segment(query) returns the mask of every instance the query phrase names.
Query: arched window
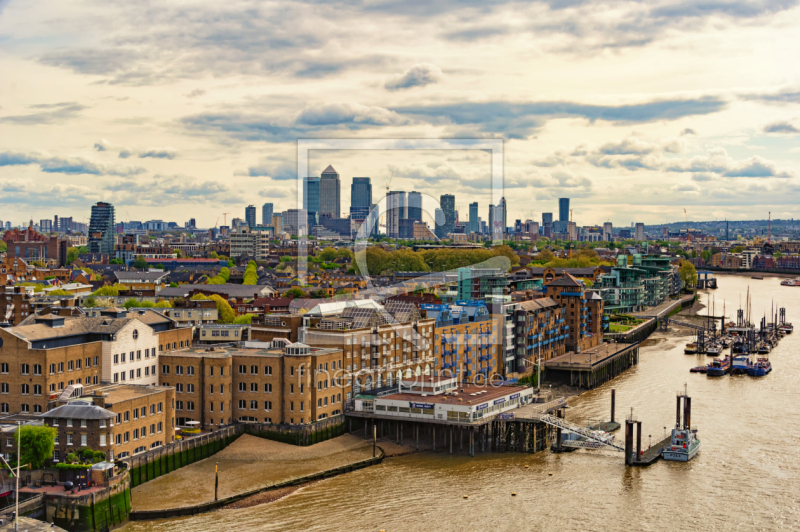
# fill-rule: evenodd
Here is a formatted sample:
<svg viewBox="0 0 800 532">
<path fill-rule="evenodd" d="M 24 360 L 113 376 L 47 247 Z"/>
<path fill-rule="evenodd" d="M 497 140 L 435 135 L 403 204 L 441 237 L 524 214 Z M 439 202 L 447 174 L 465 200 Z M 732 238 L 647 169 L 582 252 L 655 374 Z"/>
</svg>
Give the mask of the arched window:
<svg viewBox="0 0 800 532">
<path fill-rule="evenodd" d="M 422 372 L 420 366 L 416 366 L 414 374 L 416 376 L 421 376 Z"/>
<path fill-rule="evenodd" d="M 405 370 L 405 378 L 408 379 L 412 378 L 412 372 L 410 368 Z"/>
<path fill-rule="evenodd" d="M 390 372 L 389 372 L 386 377 L 386 385 L 389 386 L 393 386 L 393 384 L 394 378 L 392 373 Z"/>
<path fill-rule="evenodd" d="M 365 390 L 369 391 L 370 390 L 372 389 L 372 377 L 369 375 L 367 375 L 365 379 Z"/>
<path fill-rule="evenodd" d="M 362 385 L 360 378 L 356 378 L 353 385 L 353 393 L 358 395 L 361 391 L 361 383 Z"/>
<path fill-rule="evenodd" d="M 424 371 L 424 375 L 429 376 L 431 373 L 431 369 L 429 364 L 426 364 Z"/>
<path fill-rule="evenodd" d="M 132 336 L 134 340 L 138 339 L 139 334 L 138 331 L 139 330 L 134 330 L 132 334 Z"/>
</svg>

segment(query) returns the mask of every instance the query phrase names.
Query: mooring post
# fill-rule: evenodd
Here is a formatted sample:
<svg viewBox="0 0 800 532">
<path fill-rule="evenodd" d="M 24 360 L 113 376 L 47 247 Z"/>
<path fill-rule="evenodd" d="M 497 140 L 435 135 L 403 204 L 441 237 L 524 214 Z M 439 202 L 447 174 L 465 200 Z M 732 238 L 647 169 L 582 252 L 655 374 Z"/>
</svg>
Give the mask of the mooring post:
<svg viewBox="0 0 800 532">
<path fill-rule="evenodd" d="M 681 396 L 677 396 L 676 413 L 676 424 L 677 428 L 680 428 L 681 424 Z"/>
<path fill-rule="evenodd" d="M 416 450 L 419 450 L 419 425 L 415 425 L 415 436 L 416 446 Z"/>
<path fill-rule="evenodd" d="M 453 432 L 453 428 L 451 425 L 449 433 L 449 449 L 451 455 L 453 452 L 453 436 L 454 438 Z"/>
<path fill-rule="evenodd" d="M 562 435 L 562 429 L 559 427 L 557 427 L 556 442 L 556 446 L 558 451 L 561 451 L 562 447 L 561 437 Z M 561 418 L 563 418 L 563 413 L 561 409 L 559 409 L 556 413 L 556 417 Z"/>
<path fill-rule="evenodd" d="M 432 425 L 432 442 L 433 452 L 437 451 L 436 450 L 436 440 L 435 429 L 435 425 Z"/>
<path fill-rule="evenodd" d="M 691 415 L 691 398 L 687 396 L 684 398 L 685 404 L 684 419 L 686 430 L 691 429 L 691 421 L 690 423 Z"/>
<path fill-rule="evenodd" d="M 633 421 L 625 419 L 625 465 L 632 465 L 633 445 Z"/>
<path fill-rule="evenodd" d="M 615 419 L 615 389 L 611 389 L 611 414 L 610 419 L 611 423 L 614 423 Z"/>
<path fill-rule="evenodd" d="M 642 422 L 641 421 L 637 421 L 636 423 L 637 427 L 636 454 L 636 459 L 637 461 L 641 459 L 641 426 Z"/>
</svg>

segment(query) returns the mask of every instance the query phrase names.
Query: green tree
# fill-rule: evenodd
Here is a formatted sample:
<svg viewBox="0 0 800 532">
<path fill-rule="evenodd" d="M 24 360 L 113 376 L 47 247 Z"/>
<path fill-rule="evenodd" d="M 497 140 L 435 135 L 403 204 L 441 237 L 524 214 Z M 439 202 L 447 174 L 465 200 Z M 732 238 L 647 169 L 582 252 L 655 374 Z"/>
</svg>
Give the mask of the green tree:
<svg viewBox="0 0 800 532">
<path fill-rule="evenodd" d="M 5 241 L 0 240 L 0 253 L 5 253 L 7 250 L 7 245 Z"/>
<path fill-rule="evenodd" d="M 58 289 L 50 291 L 46 294 L 49 296 L 70 296 L 75 295 L 69 291 Z"/>
<path fill-rule="evenodd" d="M 235 324 L 251 324 L 254 314 L 246 314 L 238 316 L 233 320 L 234 325 Z"/>
<path fill-rule="evenodd" d="M 124 261 L 122 259 L 118 258 L 114 258 L 109 261 L 110 264 L 119 265 L 125 264 L 124 263 Z"/>
<path fill-rule="evenodd" d="M 779 259 L 779 258 L 783 257 L 783 253 L 779 251 L 775 251 L 773 254 L 773 256 L 775 259 Z"/>
<path fill-rule="evenodd" d="M 169 285 L 169 287 L 176 287 L 180 286 L 178 284 L 174 282 L 170 282 Z"/>
<path fill-rule="evenodd" d="M 698 277 L 695 267 L 688 261 L 683 261 L 680 268 L 680 272 L 681 278 L 686 287 L 690 288 L 696 286 L 697 281 Z"/>
<path fill-rule="evenodd" d="M 293 287 L 285 292 L 286 297 L 291 296 L 295 298 L 303 298 L 305 294 L 304 293 L 301 289 L 297 287 Z"/>
<path fill-rule="evenodd" d="M 141 269 L 146 269 L 148 268 L 148 264 L 145 259 L 141 256 L 139 256 L 133 261 L 132 265 L 134 268 Z"/>
<path fill-rule="evenodd" d="M 67 264 L 70 264 L 75 261 L 78 257 L 78 252 L 79 254 L 78 248 L 74 247 L 68 247 L 67 252 Z"/>
<path fill-rule="evenodd" d="M 44 461 L 52 457 L 57 429 L 52 427 L 42 426 L 25 425 L 18 428 L 15 432 L 15 436 L 17 448 L 20 449 L 20 458 L 21 464 L 31 464 L 31 469 L 41 469 L 44 465 Z"/>
<path fill-rule="evenodd" d="M 95 297 L 93 296 L 88 296 L 84 301 L 84 306 L 88 308 L 93 308 L 97 306 L 97 301 Z"/>
<path fill-rule="evenodd" d="M 182 258 L 181 251 L 177 249 L 173 249 L 173 253 L 177 254 L 176 255 L 176 258 Z"/>
<path fill-rule="evenodd" d="M 740 246 L 735 246 L 732 248 L 730 250 L 731 253 L 740 253 L 744 251 L 744 246 L 738 245 Z"/>
<path fill-rule="evenodd" d="M 172 308 L 172 304 L 167 300 L 162 300 L 157 302 L 154 306 L 154 308 Z"/>
<path fill-rule="evenodd" d="M 337 252 L 335 248 L 330 247 L 326 247 L 316 256 L 320 259 L 325 262 L 331 262 L 337 258 Z"/>
<path fill-rule="evenodd" d="M 233 309 L 228 302 L 218 294 L 212 294 L 210 297 L 203 294 L 196 294 L 190 298 L 193 300 L 213 300 L 216 305 L 218 313 L 218 318 L 217 323 L 225 324 L 229 324 L 233 323 L 235 316 Z"/>
<path fill-rule="evenodd" d="M 103 286 L 91 294 L 97 296 L 101 296 L 110 297 L 108 296 L 118 297 L 120 291 L 128 290 L 128 286 L 117 283 L 111 286 Z"/>
</svg>

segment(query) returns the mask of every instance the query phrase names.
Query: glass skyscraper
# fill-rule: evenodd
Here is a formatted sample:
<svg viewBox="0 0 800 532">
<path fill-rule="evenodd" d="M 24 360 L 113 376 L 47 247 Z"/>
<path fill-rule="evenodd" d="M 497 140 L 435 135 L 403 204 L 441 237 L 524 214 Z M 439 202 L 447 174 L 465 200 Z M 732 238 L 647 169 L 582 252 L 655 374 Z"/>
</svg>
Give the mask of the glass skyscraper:
<svg viewBox="0 0 800 532">
<path fill-rule="evenodd" d="M 90 253 L 102 253 L 113 257 L 115 238 L 115 212 L 114 208 L 111 204 L 103 202 L 99 202 L 92 206 L 90 222 L 88 232 L 89 233 L 87 242 Z"/>
<path fill-rule="evenodd" d="M 320 211 L 320 178 L 314 177 L 306 177 L 303 181 L 303 204 L 302 208 L 307 212 L 308 218 L 308 223 L 309 227 L 317 224 L 317 218 Z"/>
</svg>

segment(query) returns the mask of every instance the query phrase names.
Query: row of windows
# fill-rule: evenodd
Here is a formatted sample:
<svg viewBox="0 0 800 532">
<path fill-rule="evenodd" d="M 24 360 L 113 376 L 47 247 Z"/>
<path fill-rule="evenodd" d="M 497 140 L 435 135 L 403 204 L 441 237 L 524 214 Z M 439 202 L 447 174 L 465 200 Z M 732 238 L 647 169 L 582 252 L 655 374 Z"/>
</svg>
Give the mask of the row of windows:
<svg viewBox="0 0 800 532">
<path fill-rule="evenodd" d="M 148 409 L 147 405 L 141 407 L 132 409 L 134 421 L 140 418 L 145 418 L 147 415 Z M 149 410 L 151 416 L 163 412 L 163 402 L 149 405 Z M 126 411 L 124 412 L 117 413 L 117 423 L 119 424 L 123 422 L 129 422 L 131 411 Z"/>
<path fill-rule="evenodd" d="M 259 375 L 259 367 L 255 365 L 251 365 L 249 368 L 249 374 L 254 375 Z M 242 375 L 248 374 L 248 369 L 246 365 L 239 365 L 238 372 L 241 376 Z M 273 374 L 272 370 L 272 366 L 264 366 L 264 375 L 270 376 Z"/>
<path fill-rule="evenodd" d="M 74 380 L 69 380 L 66 384 L 70 386 L 74 384 L 83 384 L 87 385 L 99 383 L 99 375 L 95 375 L 92 377 L 85 377 L 84 379 L 78 378 Z M 56 393 L 56 383 L 51 383 L 49 386 L 49 393 Z M 59 382 L 57 385 L 59 391 L 63 390 L 65 386 L 65 382 Z"/>
<path fill-rule="evenodd" d="M 264 383 L 263 388 L 264 393 L 271 393 L 273 390 L 273 385 L 270 383 Z M 259 389 L 258 383 L 250 383 L 249 387 L 249 391 L 254 393 L 258 393 Z M 238 385 L 238 390 L 241 392 L 247 392 L 247 383 L 241 382 Z M 213 393 L 213 384 L 211 387 L 211 393 Z M 291 386 L 293 393 L 293 383 Z M 301 390 L 303 386 L 301 383 Z"/>
<path fill-rule="evenodd" d="M 249 410 L 259 410 L 259 403 L 255 400 L 251 400 L 249 403 Z M 245 400 L 238 400 L 238 409 L 248 409 L 248 402 Z M 263 405 L 265 411 L 272 411 L 272 401 L 264 401 Z M 301 401 L 301 410 L 303 404 Z M 212 409 L 213 412 L 213 406 Z"/>
<path fill-rule="evenodd" d="M 129 362 L 133 362 L 135 360 L 142 360 L 142 353 L 141 349 L 136 351 L 131 351 L 127 357 L 126 353 L 114 354 L 113 357 L 113 363 L 116 364 Z M 152 349 L 148 348 L 144 350 L 145 352 L 145 359 L 149 359 L 151 356 L 151 350 Z M 152 356 L 155 357 L 156 353 L 155 346 L 152 350 Z"/>
<path fill-rule="evenodd" d="M 184 375 L 184 367 L 181 365 L 176 365 L 174 375 Z M 195 375 L 195 366 L 186 366 L 186 375 Z M 170 365 L 162 365 L 162 374 L 170 374 Z M 211 375 L 213 376 L 213 367 Z"/>
<path fill-rule="evenodd" d="M 21 395 L 30 395 L 31 385 L 24 383 L 26 384 L 21 384 Z M 42 386 L 38 384 L 34 384 L 32 387 L 33 391 L 33 395 L 37 395 L 38 396 L 42 395 Z M 0 383 L 0 393 L 7 394 L 9 393 L 9 383 Z"/>
<path fill-rule="evenodd" d="M 83 367 L 88 368 L 99 365 L 99 357 L 88 357 L 84 360 L 80 359 L 69 361 L 66 364 L 67 371 L 81 370 Z M 22 363 L 20 367 L 20 375 L 29 375 L 42 376 L 42 365 L 38 364 L 34 364 Z M 63 373 L 65 370 L 65 362 L 49 364 L 49 374 Z M 9 363 L 0 363 L 0 374 L 9 374 Z"/>
<path fill-rule="evenodd" d="M 146 438 L 148 435 L 148 430 L 146 425 L 140 429 L 133 429 L 133 441 L 139 440 L 141 438 Z M 116 435 L 116 444 L 119 445 L 130 442 L 131 431 L 127 431 Z M 163 422 L 158 422 L 160 423 L 150 425 L 150 436 L 163 432 Z"/>
<path fill-rule="evenodd" d="M 130 369 L 127 373 L 129 380 L 133 380 L 137 378 L 142 378 L 142 368 L 135 369 Z M 122 382 L 126 381 L 126 371 L 121 371 L 123 372 L 114 373 L 113 382 Z M 151 375 L 156 377 L 156 365 L 144 367 L 144 376 L 147 377 Z"/>
<path fill-rule="evenodd" d="M 0 413 L 9 413 L 9 403 L 0 403 Z M 24 413 L 28 413 L 32 411 L 29 404 L 20 404 L 20 411 Z M 33 405 L 33 413 L 42 413 L 42 409 L 41 405 L 35 404 L 37 405 Z"/>
</svg>

